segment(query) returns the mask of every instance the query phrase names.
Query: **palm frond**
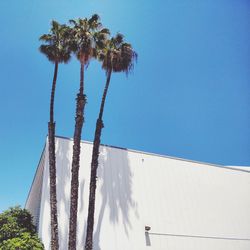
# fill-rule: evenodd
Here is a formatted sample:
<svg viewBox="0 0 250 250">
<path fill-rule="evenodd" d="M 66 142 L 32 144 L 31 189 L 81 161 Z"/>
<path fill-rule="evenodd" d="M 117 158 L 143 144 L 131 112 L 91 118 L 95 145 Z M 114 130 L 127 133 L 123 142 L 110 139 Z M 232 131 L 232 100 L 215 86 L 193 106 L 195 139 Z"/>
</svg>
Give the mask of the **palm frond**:
<svg viewBox="0 0 250 250">
<path fill-rule="evenodd" d="M 70 19 L 69 22 L 70 24 L 75 25 L 76 25 L 77 21 L 73 19 Z"/>
<path fill-rule="evenodd" d="M 73 41 L 73 45 L 74 49 L 73 50 L 78 60 L 87 64 L 92 57 L 96 58 L 98 54 L 98 49 L 103 48 L 109 34 L 109 30 L 105 28 L 102 28 L 102 25 L 100 21 L 100 17 L 96 14 L 93 14 L 89 19 L 85 18 L 83 19 L 79 18 L 75 20 L 70 22 L 72 25 L 72 33 L 71 38 Z"/>
<path fill-rule="evenodd" d="M 123 44 L 124 36 L 124 35 L 120 33 L 117 33 L 115 37 L 114 38 L 115 42 L 120 45 L 122 42 Z"/>
<path fill-rule="evenodd" d="M 52 37 L 51 34 L 42 34 L 44 35 L 40 36 L 39 40 L 42 41 L 46 41 L 44 42 L 49 41 L 53 38 Z"/>
<path fill-rule="evenodd" d="M 89 20 L 90 21 L 88 21 L 90 25 L 94 23 L 95 22 L 99 22 L 100 18 L 98 14 L 93 14 Z"/>
<path fill-rule="evenodd" d="M 71 40 L 71 32 L 70 27 L 64 24 L 60 24 L 56 21 L 52 19 L 51 25 L 51 29 L 49 34 L 45 34 L 41 36 L 39 40 L 44 42 L 46 44 L 42 44 L 39 49 L 41 53 L 42 53 L 47 57 L 49 61 L 55 62 L 59 62 L 67 63 L 70 59 L 73 46 L 72 47 Z"/>
<path fill-rule="evenodd" d="M 104 28 L 100 30 L 100 33 L 107 34 L 105 35 L 110 35 L 110 32 L 108 28 Z"/>
<path fill-rule="evenodd" d="M 106 42 L 105 48 L 101 50 L 98 54 L 98 58 L 102 63 L 102 68 L 106 70 L 106 72 L 109 72 L 110 70 L 114 72 L 125 72 L 126 74 L 130 73 L 133 69 L 134 67 L 134 63 L 137 62 L 137 53 L 133 50 L 132 45 L 126 42 L 124 42 L 124 37 L 122 34 L 118 33 L 118 34 L 107 41 Z"/>
</svg>

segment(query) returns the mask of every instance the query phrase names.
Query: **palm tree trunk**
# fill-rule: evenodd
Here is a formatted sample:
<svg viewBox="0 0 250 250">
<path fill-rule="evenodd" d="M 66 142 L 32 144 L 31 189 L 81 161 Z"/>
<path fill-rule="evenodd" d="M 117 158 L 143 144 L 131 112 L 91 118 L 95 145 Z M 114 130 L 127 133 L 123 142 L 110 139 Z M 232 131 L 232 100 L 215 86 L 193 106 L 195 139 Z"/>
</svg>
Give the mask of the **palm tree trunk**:
<svg viewBox="0 0 250 250">
<path fill-rule="evenodd" d="M 69 231 L 69 235 L 68 250 L 76 250 L 77 226 L 77 221 L 78 199 L 79 176 L 80 157 L 81 145 L 80 147 L 82 129 L 84 121 L 84 109 L 86 102 L 86 97 L 84 94 L 84 64 L 85 63 L 81 62 L 80 79 L 80 87 L 79 92 L 76 99 L 76 106 L 75 127 L 74 136 L 73 155 L 72 159 L 71 180 L 71 187 L 70 210 Z"/>
<path fill-rule="evenodd" d="M 109 85 L 111 76 L 111 70 L 109 70 L 107 74 L 107 78 L 106 83 L 103 94 L 101 104 L 98 118 L 96 124 L 95 134 L 92 153 L 91 172 L 90 182 L 89 193 L 89 205 L 88 209 L 87 228 L 87 232 L 85 244 L 85 250 L 92 250 L 93 248 L 93 238 L 94 216 L 95 206 L 96 184 L 97 172 L 98 164 L 99 150 L 101 138 L 101 133 L 104 126 L 102 119 L 104 108 L 106 97 L 108 90 Z"/>
<path fill-rule="evenodd" d="M 49 163 L 50 185 L 50 206 L 51 228 L 51 249 L 54 250 L 59 250 L 58 231 L 57 208 L 57 204 L 56 183 L 56 167 L 55 146 L 55 132 L 54 111 L 54 100 L 56 85 L 58 69 L 58 62 L 55 62 L 54 74 L 51 93 L 50 104 L 50 120 L 48 124 L 48 131 L 49 153 Z"/>
</svg>

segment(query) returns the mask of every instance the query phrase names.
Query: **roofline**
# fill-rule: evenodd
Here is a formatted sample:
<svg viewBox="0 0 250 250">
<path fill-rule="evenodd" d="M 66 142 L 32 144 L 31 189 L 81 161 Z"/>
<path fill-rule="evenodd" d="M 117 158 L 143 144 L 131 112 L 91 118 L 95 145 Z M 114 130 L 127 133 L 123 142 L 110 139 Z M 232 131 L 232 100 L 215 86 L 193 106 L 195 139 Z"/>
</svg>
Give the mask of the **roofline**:
<svg viewBox="0 0 250 250">
<path fill-rule="evenodd" d="M 32 188 L 37 175 L 38 170 L 40 166 L 41 161 L 45 152 L 46 145 L 46 141 L 43 147 L 42 153 L 39 160 L 35 173 L 35 174 L 32 181 L 29 191 L 28 195 L 25 202 L 24 208 L 26 207 L 31 191 Z"/>
<path fill-rule="evenodd" d="M 204 162 L 187 159 L 170 156 L 153 153 L 137 150 L 131 149 L 115 146 L 105 144 L 101 144 L 101 146 L 118 149 L 125 150 L 131 152 L 144 154 L 154 156 L 171 159 L 176 160 L 184 161 L 186 162 L 190 162 L 198 164 L 202 164 L 214 167 L 226 169 L 238 171 L 250 173 L 250 170 L 245 170 L 241 168 L 224 166 L 224 165 L 215 164 Z M 57 135 L 54 137 L 72 141 L 73 141 L 73 138 L 63 136 L 59 136 Z M 82 140 L 81 141 L 82 143 L 93 144 L 93 142 Z M 241 167 L 243 167 L 242 165 Z M 246 167 L 247 169 L 247 166 Z"/>
</svg>

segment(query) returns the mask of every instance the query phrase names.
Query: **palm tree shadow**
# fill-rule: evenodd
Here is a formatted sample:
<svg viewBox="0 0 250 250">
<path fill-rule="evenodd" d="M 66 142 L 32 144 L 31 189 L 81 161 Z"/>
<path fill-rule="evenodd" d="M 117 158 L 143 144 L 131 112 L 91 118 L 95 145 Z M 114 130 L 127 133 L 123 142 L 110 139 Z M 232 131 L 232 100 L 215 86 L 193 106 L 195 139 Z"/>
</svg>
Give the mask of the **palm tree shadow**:
<svg viewBox="0 0 250 250">
<path fill-rule="evenodd" d="M 132 184 L 132 175 L 131 166 L 127 150 L 123 150 L 111 147 L 101 146 L 100 149 L 98 173 L 97 194 L 97 200 L 101 203 L 95 213 L 95 219 L 94 244 L 94 250 L 101 250 L 102 248 L 101 244 L 102 234 L 105 230 L 103 217 L 108 218 L 108 223 L 114 225 L 118 224 L 122 226 L 127 237 L 129 238 L 129 232 L 132 227 L 129 214 L 134 213 L 138 218 L 137 209 L 137 205 L 133 199 Z M 67 141 L 60 138 L 60 141 L 56 139 L 56 149 L 57 185 L 57 195 L 59 231 L 59 239 L 60 249 L 67 249 L 68 241 L 68 220 L 64 219 L 69 217 L 70 209 L 70 186 L 71 160 L 72 144 Z M 83 197 L 86 181 L 80 179 L 79 191 L 79 209 L 80 215 L 87 206 L 84 206 Z M 84 222 L 83 237 L 77 238 L 78 246 L 84 244 L 86 235 L 86 219 Z M 49 194 L 46 198 L 45 202 L 49 204 L 50 202 Z M 46 181 L 47 188 L 49 191 L 49 180 Z M 50 227 L 49 225 L 48 230 L 50 236 Z"/>
<path fill-rule="evenodd" d="M 58 213 L 58 217 L 59 229 L 58 227 L 60 249 L 68 249 L 68 232 L 70 212 L 70 195 L 71 173 L 72 151 L 73 144 L 67 140 L 64 140 L 60 138 L 60 140 L 57 144 L 56 150 L 57 160 L 56 164 L 57 166 L 57 195 Z M 78 220 L 80 220 L 80 215 L 85 207 L 84 204 L 84 196 L 83 196 L 85 185 L 85 179 L 79 178 L 79 191 L 78 196 L 79 194 L 78 200 L 79 204 L 78 211 Z M 77 243 L 79 246 L 79 239 L 82 237 L 77 237 Z M 84 223 L 84 233 L 85 231 L 86 223 Z M 80 172 L 79 175 L 80 177 Z"/>
<path fill-rule="evenodd" d="M 56 141 L 56 153 L 57 159 L 56 163 L 57 171 L 57 193 L 58 215 L 58 221 L 59 225 L 65 224 L 63 226 L 59 226 L 59 241 L 60 249 L 67 249 L 68 229 L 68 221 L 63 218 L 68 218 L 70 211 L 69 203 L 70 199 L 69 190 L 68 191 L 70 181 L 71 165 L 71 157 L 72 157 L 70 153 L 72 149 L 72 144 L 67 141 L 60 138 L 60 139 Z"/>
<path fill-rule="evenodd" d="M 114 224 L 122 223 L 125 234 L 129 239 L 129 231 L 132 227 L 129 216 L 129 213 L 134 212 L 138 218 L 137 207 L 135 202 L 132 197 L 132 178 L 131 165 L 128 156 L 127 150 L 122 150 L 117 148 L 107 147 L 100 147 L 98 174 L 98 183 L 100 186 L 100 192 L 102 199 L 101 208 L 100 206 L 99 215 L 97 212 L 95 217 L 97 220 L 96 229 L 94 233 L 94 250 L 101 250 L 100 241 L 100 237 L 104 228 L 102 228 L 103 220 L 106 208 L 109 212 L 109 223 Z"/>
</svg>

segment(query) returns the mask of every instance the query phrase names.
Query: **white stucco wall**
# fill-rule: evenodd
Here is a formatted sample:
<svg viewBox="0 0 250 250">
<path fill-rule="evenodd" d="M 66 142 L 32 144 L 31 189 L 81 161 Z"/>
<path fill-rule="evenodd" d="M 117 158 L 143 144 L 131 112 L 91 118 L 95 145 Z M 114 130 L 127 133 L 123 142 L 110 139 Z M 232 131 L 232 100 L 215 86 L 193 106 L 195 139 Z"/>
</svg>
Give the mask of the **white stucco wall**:
<svg viewBox="0 0 250 250">
<path fill-rule="evenodd" d="M 29 210 L 33 216 L 33 222 L 36 226 L 37 227 L 39 225 L 40 213 L 41 200 L 42 192 L 42 186 L 44 177 L 43 175 L 44 171 L 43 173 L 45 162 L 45 148 L 44 148 L 36 171 L 35 176 L 33 180 L 32 185 L 30 189 L 29 194 L 26 201 L 25 206 L 25 208 L 29 209 Z"/>
<path fill-rule="evenodd" d="M 250 172 L 241 169 L 225 168 L 217 166 L 122 149 L 112 147 L 102 146 L 100 156 L 100 164 L 98 172 L 98 180 L 96 204 L 94 239 L 94 250 L 142 250 L 146 249 L 159 250 L 250 250 Z M 73 141 L 57 137 L 56 144 L 57 168 L 57 182 L 58 202 L 60 249 L 67 250 L 70 183 L 70 173 Z M 88 201 L 89 173 L 91 157 L 92 143 L 82 143 L 79 196 L 78 249 L 83 249 L 85 236 Z M 49 187 L 48 154 L 46 147 L 45 153 L 40 215 L 39 234 L 45 245 L 46 249 L 49 249 L 50 218 L 49 213 Z M 149 233 L 145 234 L 145 224 L 151 227 Z"/>
</svg>

